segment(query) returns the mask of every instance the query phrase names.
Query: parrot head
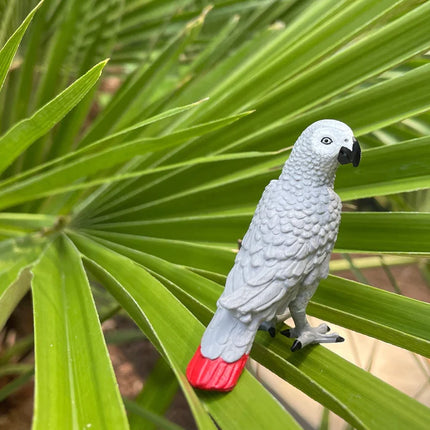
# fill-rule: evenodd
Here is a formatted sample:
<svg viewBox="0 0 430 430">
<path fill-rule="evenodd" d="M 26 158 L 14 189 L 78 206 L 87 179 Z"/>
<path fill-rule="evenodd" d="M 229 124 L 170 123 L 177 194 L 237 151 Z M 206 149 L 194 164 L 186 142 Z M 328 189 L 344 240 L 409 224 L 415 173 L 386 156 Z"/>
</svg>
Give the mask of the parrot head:
<svg viewBox="0 0 430 430">
<path fill-rule="evenodd" d="M 316 122 L 310 125 L 305 131 L 310 143 L 313 156 L 318 157 L 323 164 L 337 162 L 344 164 L 352 163 L 354 167 L 358 167 L 361 156 L 361 150 L 358 142 L 349 126 L 337 120 L 325 119 Z"/>
</svg>

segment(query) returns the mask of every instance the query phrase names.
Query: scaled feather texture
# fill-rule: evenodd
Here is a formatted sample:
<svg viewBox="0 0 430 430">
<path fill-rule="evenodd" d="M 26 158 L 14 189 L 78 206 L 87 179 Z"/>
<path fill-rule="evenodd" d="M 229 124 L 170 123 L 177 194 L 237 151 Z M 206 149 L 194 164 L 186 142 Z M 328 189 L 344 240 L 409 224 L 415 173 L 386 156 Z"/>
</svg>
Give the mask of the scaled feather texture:
<svg viewBox="0 0 430 430">
<path fill-rule="evenodd" d="M 218 308 L 203 336 L 201 344 L 187 367 L 187 377 L 192 385 L 201 389 L 227 391 L 234 387 L 244 367 L 259 327 L 275 327 L 277 316 L 290 312 L 296 327 L 283 334 L 297 338 L 292 349 L 297 350 L 311 343 L 338 342 L 344 339 L 335 333 L 328 334 L 328 328 L 325 324 L 313 329 L 307 322 L 305 311 L 307 304 L 315 291 L 320 280 L 328 276 L 330 256 L 336 240 L 340 222 L 341 200 L 333 189 L 336 169 L 341 164 L 351 163 L 356 167 L 360 160 L 360 147 L 351 130 L 346 124 L 335 120 L 321 120 L 309 126 L 297 140 L 278 180 L 272 180 L 264 191 L 226 282 L 225 289 L 217 303 Z"/>
</svg>

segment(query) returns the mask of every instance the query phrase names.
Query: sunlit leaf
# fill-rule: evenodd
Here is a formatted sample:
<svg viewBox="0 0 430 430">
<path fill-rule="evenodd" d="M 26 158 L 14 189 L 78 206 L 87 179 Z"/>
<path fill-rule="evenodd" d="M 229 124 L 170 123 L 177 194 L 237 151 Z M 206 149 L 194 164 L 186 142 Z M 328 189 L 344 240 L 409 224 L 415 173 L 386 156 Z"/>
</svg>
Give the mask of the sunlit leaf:
<svg viewBox="0 0 430 430">
<path fill-rule="evenodd" d="M 43 1 L 43 0 L 37 4 L 37 5 L 30 13 L 1 49 L 0 52 L 0 92 L 2 88 L 8 71 L 17 50 L 22 38 L 38 8 L 40 7 Z"/>
<path fill-rule="evenodd" d="M 83 236 L 72 235 L 73 239 L 83 254 L 103 269 L 111 278 L 108 288 L 135 320 L 137 325 L 143 317 L 146 323 L 142 330 L 146 331 L 149 327 L 159 344 L 160 351 L 169 363 L 176 375 L 183 391 L 189 402 L 195 418 L 200 426 L 209 425 L 210 419 L 203 411 L 194 391 L 186 379 L 184 373 L 187 363 L 194 353 L 203 332 L 203 327 L 181 303 L 153 277 L 141 267 L 127 258 L 120 255 Z M 291 417 L 269 393 L 250 375 L 245 372 L 235 390 L 227 396 L 220 396 L 216 393 L 198 393 L 198 395 L 217 422 L 223 427 L 242 429 L 251 426 L 263 427 L 267 425 L 271 428 L 293 428 L 297 426 Z M 157 303 L 160 299 L 165 305 L 166 314 L 161 315 Z M 142 288 L 136 283 L 135 279 L 140 279 L 140 283 L 147 285 L 147 288 Z M 258 397 L 258 404 L 265 407 L 257 408 L 255 402 Z M 176 336 L 171 336 L 172 326 L 175 331 Z M 251 390 L 256 396 L 248 395 Z M 105 275 L 104 282 L 109 279 Z M 132 301 L 133 305 L 127 303 Z"/>
<path fill-rule="evenodd" d="M 0 329 L 1 329 L 18 303 L 29 289 L 30 285 L 31 276 L 29 268 L 39 257 L 46 242 L 43 237 L 35 235 L 12 239 L 0 242 Z"/>
<path fill-rule="evenodd" d="M 89 286 L 79 254 L 68 238 L 60 237 L 49 246 L 33 269 L 32 289 L 34 305 L 36 370 L 35 413 L 33 425 L 34 429 L 59 428 L 86 428 L 127 429 L 128 425 L 103 336 Z"/>
<path fill-rule="evenodd" d="M 84 96 L 91 88 L 99 78 L 104 66 L 106 65 L 106 60 L 95 66 L 55 98 L 41 108 L 31 117 L 20 122 L 5 133 L 0 139 L 0 171 L 2 171 L 7 167 L 26 149 L 37 139 L 42 136 L 47 132 L 71 110 Z"/>
<path fill-rule="evenodd" d="M 412 254 L 430 255 L 430 213 L 377 213 L 347 212 L 342 215 L 342 219 L 338 239 L 335 246 L 337 250 L 357 252 L 407 253 Z"/>
<path fill-rule="evenodd" d="M 250 354 L 293 384 L 355 425 L 366 427 L 375 422 L 413 420 L 419 428 L 424 427 L 430 413 L 427 408 L 364 371 L 337 356 L 320 346 L 301 351 L 300 356 L 290 351 L 292 340 L 281 340 L 279 335 L 274 341 L 265 333 L 257 336 L 257 343 Z M 416 301 L 339 278 L 331 278 L 319 287 L 315 300 L 310 307 L 310 313 L 338 322 L 338 317 L 332 315 L 334 310 L 342 315 L 342 323 L 366 333 L 374 335 L 379 332 L 385 339 L 394 343 L 406 344 L 414 350 L 417 344 L 420 351 L 429 351 L 429 321 L 417 321 L 414 315 L 425 312 L 429 315 L 430 305 Z M 201 299 L 200 307 L 213 312 L 221 287 L 193 273 L 136 250 L 104 241 L 103 244 L 131 258 L 176 284 L 169 287 L 180 297 L 184 297 L 187 304 L 194 307 Z M 95 248 L 88 239 L 75 237 L 82 250 L 88 251 Z M 391 408 L 393 400 L 405 406 L 399 414 L 393 414 Z M 398 325 L 391 327 L 392 313 L 399 311 Z M 371 391 L 382 393 L 386 391 L 390 401 L 386 402 L 383 396 L 373 397 Z M 355 298 L 366 294 L 368 302 L 362 305 Z M 186 299 L 178 290 L 183 290 L 194 298 L 194 302 Z M 343 283 L 349 283 L 350 287 L 341 299 Z M 333 361 L 337 362 L 343 376 L 340 382 L 337 366 L 330 366 Z M 371 399 L 365 409 L 361 411 L 361 405 Z M 348 394 L 351 390 L 356 393 L 356 397 L 352 397 Z M 347 315 L 353 323 L 344 323 Z M 274 355 L 278 361 L 276 366 L 272 360 Z M 413 416 L 413 410 L 417 410 L 417 415 Z M 322 299 L 318 300 L 320 289 Z M 333 302 L 333 308 L 326 312 Z M 209 312 L 205 311 L 205 321 Z M 389 321 L 389 325 L 380 330 Z M 291 364 L 297 369 L 290 369 Z M 328 291 L 328 285 L 333 288 Z"/>
</svg>

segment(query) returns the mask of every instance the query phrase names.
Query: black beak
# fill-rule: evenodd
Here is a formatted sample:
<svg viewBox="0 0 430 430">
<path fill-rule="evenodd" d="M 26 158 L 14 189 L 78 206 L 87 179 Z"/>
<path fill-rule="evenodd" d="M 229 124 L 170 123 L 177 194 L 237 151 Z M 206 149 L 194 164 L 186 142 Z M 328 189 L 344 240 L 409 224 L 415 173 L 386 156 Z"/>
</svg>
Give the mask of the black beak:
<svg viewBox="0 0 430 430">
<path fill-rule="evenodd" d="M 353 144 L 352 151 L 349 149 L 343 146 L 340 150 L 338 156 L 338 160 L 340 164 L 345 164 L 352 163 L 354 167 L 358 167 L 361 157 L 361 149 L 358 142 L 356 138 L 354 136 L 353 140 Z"/>
</svg>

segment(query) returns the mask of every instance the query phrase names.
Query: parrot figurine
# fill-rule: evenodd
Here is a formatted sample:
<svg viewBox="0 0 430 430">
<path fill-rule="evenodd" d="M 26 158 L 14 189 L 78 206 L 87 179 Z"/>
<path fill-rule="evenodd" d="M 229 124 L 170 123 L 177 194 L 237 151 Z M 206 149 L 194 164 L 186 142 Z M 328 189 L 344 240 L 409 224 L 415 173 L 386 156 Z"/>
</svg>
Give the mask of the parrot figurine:
<svg viewBox="0 0 430 430">
<path fill-rule="evenodd" d="M 306 128 L 297 140 L 278 180 L 273 180 L 267 185 L 259 202 L 248 230 L 243 239 L 233 267 L 227 277 L 224 291 L 217 303 L 217 310 L 203 335 L 200 345 L 188 365 L 186 373 L 188 380 L 194 387 L 205 390 L 230 391 L 236 385 L 248 358 L 257 330 L 266 329 L 273 337 L 278 316 L 288 314 L 292 316 L 295 327 L 280 333 L 296 339 L 290 350 L 296 351 L 310 344 L 340 342 L 345 340 L 336 333 L 330 333 L 326 323 L 312 328 L 306 319 L 306 308 L 320 281 L 328 276 L 330 257 L 338 234 L 341 212 L 341 200 L 333 190 L 337 165 L 350 163 L 357 168 L 361 157 L 361 148 L 350 127 L 340 121 L 327 119 L 315 122 Z"/>
</svg>

